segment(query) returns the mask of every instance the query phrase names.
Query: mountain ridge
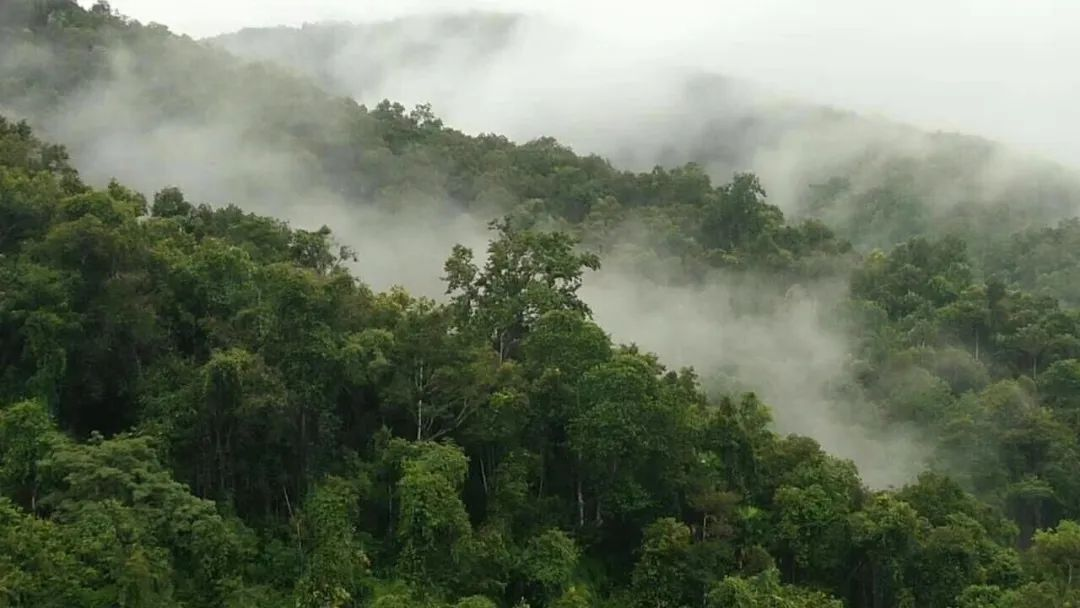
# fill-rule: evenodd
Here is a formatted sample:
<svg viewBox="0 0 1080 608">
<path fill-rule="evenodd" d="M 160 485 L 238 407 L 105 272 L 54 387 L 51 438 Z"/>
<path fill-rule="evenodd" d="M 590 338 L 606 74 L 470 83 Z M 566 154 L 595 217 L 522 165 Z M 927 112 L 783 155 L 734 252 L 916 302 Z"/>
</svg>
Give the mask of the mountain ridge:
<svg viewBox="0 0 1080 608">
<path fill-rule="evenodd" d="M 335 45 L 316 48 L 324 30 L 316 23 L 304 29 L 249 30 L 243 43 L 234 35 L 217 36 L 211 42 L 242 57 L 286 65 L 297 72 L 313 75 L 329 89 L 368 103 L 385 96 L 428 102 L 451 124 L 485 125 L 465 132 L 495 130 L 521 140 L 552 134 L 576 149 L 610 158 L 618 166 L 647 171 L 654 165 L 675 166 L 694 161 L 720 181 L 741 170 L 759 174 L 783 210 L 797 217 L 817 217 L 839 229 L 844 236 L 863 246 L 889 246 L 920 231 L 893 235 L 882 233 L 859 217 L 859 207 L 874 205 L 873 186 L 889 180 L 889 173 L 908 172 L 916 187 L 909 197 L 927 199 L 923 213 L 929 216 L 919 230 L 956 220 L 951 208 L 957 205 L 1010 206 L 1033 213 L 1031 226 L 1046 225 L 1073 215 L 1080 206 L 1080 174 L 1057 162 L 1016 151 L 977 135 L 926 131 L 884 119 L 777 97 L 758 85 L 693 71 L 659 80 L 653 87 L 669 92 L 651 95 L 649 103 L 621 114 L 618 97 L 630 98 L 649 85 L 644 78 L 616 86 L 616 94 L 602 93 L 576 80 L 559 90 L 559 71 L 577 74 L 564 59 L 545 66 L 547 24 L 531 24 L 526 18 L 472 14 L 400 19 L 384 23 L 334 27 Z M 514 88 L 517 64 L 527 66 L 556 92 L 539 107 L 554 109 L 550 118 L 526 105 L 514 114 L 495 102 L 483 104 L 484 95 Z M 611 103 L 607 118 L 587 111 L 582 114 L 608 136 L 582 134 L 595 129 L 559 109 L 578 106 L 577 95 L 588 105 L 590 94 Z M 834 202 L 825 214 L 809 187 L 827 184 L 836 177 L 852 183 L 846 199 Z M 421 34 L 444 26 L 474 33 L 470 37 L 442 38 Z M 378 74 L 395 74 L 386 87 Z M 281 53 L 280 48 L 317 50 Z M 1039 189 L 1053 188 L 1053 194 L 1041 195 Z M 443 87 L 443 81 L 456 83 L 454 88 Z M 524 33 L 530 26 L 542 33 Z M 476 88 L 480 101 L 470 96 Z"/>
</svg>

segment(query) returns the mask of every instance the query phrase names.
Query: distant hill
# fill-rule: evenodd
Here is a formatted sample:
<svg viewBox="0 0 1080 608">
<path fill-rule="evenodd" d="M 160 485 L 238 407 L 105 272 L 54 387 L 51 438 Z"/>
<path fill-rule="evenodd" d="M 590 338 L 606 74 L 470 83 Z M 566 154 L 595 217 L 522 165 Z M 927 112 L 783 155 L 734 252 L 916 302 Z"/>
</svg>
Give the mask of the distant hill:
<svg viewBox="0 0 1080 608">
<path fill-rule="evenodd" d="M 430 17 L 415 17 L 371 24 L 321 23 L 298 27 L 250 28 L 206 40 L 240 57 L 272 62 L 316 79 L 321 86 L 334 93 L 364 98 L 378 93 L 392 81 L 451 63 L 458 69 L 470 66 L 482 69 L 510 47 L 523 22 L 522 16 L 484 12 Z M 456 54 L 448 56 L 448 47 L 452 47 Z"/>
<path fill-rule="evenodd" d="M 791 215 L 819 217 L 860 246 L 888 246 L 917 234 L 972 233 L 999 235 L 1001 225 L 1039 227 L 1073 215 L 1080 209 L 1080 175 L 1053 162 L 1024 156 L 980 137 L 945 133 L 929 133 L 888 121 L 778 97 L 754 84 L 691 70 L 626 69 L 618 76 L 594 76 L 578 32 L 534 17 L 474 13 L 406 18 L 370 24 L 315 24 L 297 28 L 249 29 L 208 41 L 240 57 L 279 64 L 313 78 L 328 90 L 372 104 L 383 97 L 432 103 L 439 116 L 467 131 L 497 131 L 522 140 L 550 134 L 584 152 L 601 154 L 623 167 L 646 171 L 656 164 L 672 167 L 688 162 L 700 163 L 717 180 L 727 180 L 735 171 L 752 171 L 760 176 L 774 202 Z"/>
</svg>

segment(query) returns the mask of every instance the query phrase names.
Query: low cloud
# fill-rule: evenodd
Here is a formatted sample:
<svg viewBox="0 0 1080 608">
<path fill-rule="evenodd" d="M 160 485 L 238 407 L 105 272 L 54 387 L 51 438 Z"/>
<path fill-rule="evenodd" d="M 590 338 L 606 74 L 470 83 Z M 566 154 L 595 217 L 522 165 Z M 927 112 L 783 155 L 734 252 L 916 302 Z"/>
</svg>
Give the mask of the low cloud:
<svg viewBox="0 0 1080 608">
<path fill-rule="evenodd" d="M 873 404 L 845 394 L 842 389 L 855 383 L 848 369 L 851 340 L 828 319 L 847 290 L 841 281 L 820 281 L 779 294 L 769 277 L 715 273 L 705 284 L 693 285 L 658 284 L 615 262 L 587 281 L 582 293 L 593 309 L 597 321 L 619 341 L 632 342 L 659 355 L 669 368 L 694 367 L 712 397 L 752 390 L 771 407 L 778 432 L 804 435 L 814 438 L 830 453 L 855 461 L 865 482 L 873 487 L 897 486 L 913 479 L 924 467 L 926 456 L 931 453 L 921 432 L 892 426 L 886 429 Z"/>
</svg>

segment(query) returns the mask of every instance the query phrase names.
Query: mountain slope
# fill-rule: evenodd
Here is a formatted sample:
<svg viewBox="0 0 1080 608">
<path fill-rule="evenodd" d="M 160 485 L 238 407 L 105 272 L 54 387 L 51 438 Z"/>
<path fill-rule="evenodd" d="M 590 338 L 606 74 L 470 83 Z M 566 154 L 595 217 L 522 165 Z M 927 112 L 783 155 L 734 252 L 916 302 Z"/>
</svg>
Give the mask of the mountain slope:
<svg viewBox="0 0 1080 608">
<path fill-rule="evenodd" d="M 650 63 L 647 57 L 605 58 L 604 41 L 536 17 L 468 14 L 409 18 L 363 25 L 311 25 L 298 29 L 249 30 L 212 39 L 211 43 L 242 57 L 279 64 L 314 77 L 327 89 L 371 103 L 383 98 L 432 103 L 444 119 L 469 131 L 494 130 L 522 140 L 550 134 L 578 149 L 610 158 L 616 165 L 644 169 L 698 162 L 716 179 L 725 180 L 735 171 L 752 171 L 760 176 L 777 204 L 791 215 L 820 217 L 859 246 L 889 246 L 917 234 L 955 232 L 1003 235 L 997 226 L 1041 226 L 1075 214 L 1080 207 L 1080 175 L 1047 161 L 1024 157 L 992 142 L 957 134 L 931 134 L 882 120 L 780 98 L 752 84 L 662 63 Z"/>
<path fill-rule="evenodd" d="M 909 239 L 886 251 L 855 252 L 822 222 L 791 223 L 750 173 L 717 185 L 696 165 L 629 173 L 596 156 L 581 157 L 550 138 L 524 144 L 450 130 L 425 107 L 359 106 L 271 65 L 246 65 L 220 50 L 61 0 L 2 4 L 0 104 L 75 142 L 74 155 L 97 165 L 97 175 L 79 175 L 63 147 L 41 143 L 28 124 L 0 119 L 0 599 L 15 606 L 305 607 L 352 606 L 455 608 L 786 605 L 793 607 L 971 606 L 1009 608 L 1080 600 L 1070 564 L 1077 563 L 1080 509 L 1080 311 L 1069 308 L 1076 257 L 1053 255 L 1076 240 L 1076 222 L 1019 233 L 983 261 L 972 258 L 972 245 L 1025 225 L 1015 218 L 985 234 Z M 391 285 L 427 263 L 440 301 L 364 284 L 380 274 Z M 459 235 L 450 214 L 480 233 L 484 252 L 443 244 Z M 276 209 L 313 230 L 245 211 Z M 107 179 L 115 170 L 141 181 L 135 189 Z M 188 185 L 221 204 L 215 207 L 191 199 Z M 911 216 L 906 209 L 883 219 L 890 226 Z M 153 182 L 167 175 L 189 193 Z"/>
</svg>

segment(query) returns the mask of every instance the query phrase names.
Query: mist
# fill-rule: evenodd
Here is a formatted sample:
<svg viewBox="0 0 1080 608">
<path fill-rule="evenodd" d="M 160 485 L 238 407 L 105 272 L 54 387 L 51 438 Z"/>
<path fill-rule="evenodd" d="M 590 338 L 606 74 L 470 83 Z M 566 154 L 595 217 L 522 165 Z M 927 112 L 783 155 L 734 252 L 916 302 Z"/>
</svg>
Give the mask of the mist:
<svg viewBox="0 0 1080 608">
<path fill-rule="evenodd" d="M 760 51 L 748 41 L 769 31 L 786 31 L 783 21 L 770 30 L 767 11 L 742 8 L 719 21 L 717 8 L 686 14 L 676 2 L 652 14 L 630 12 L 630 27 L 614 28 L 615 18 L 591 4 L 570 24 L 564 3 L 540 15 L 493 22 L 487 36 L 437 39 L 435 53 L 413 59 L 402 51 L 430 38 L 433 31 L 407 21 L 403 37 L 389 36 L 380 46 L 362 38 L 347 38 L 320 64 L 291 66 L 310 76 L 319 71 L 323 86 L 370 104 L 385 97 L 408 104 L 430 102 L 448 125 L 470 132 L 499 132 L 521 141 L 546 134 L 571 143 L 578 151 L 609 155 L 620 167 L 641 168 L 696 160 L 706 150 L 710 156 L 702 163 L 720 180 L 739 170 L 755 170 L 770 190 L 770 201 L 787 208 L 812 178 L 876 145 L 923 156 L 928 136 L 908 126 L 807 105 L 809 99 L 863 110 L 875 104 L 867 89 L 830 102 L 791 74 L 800 61 Z M 147 103 L 130 52 L 113 54 L 110 74 L 67 101 L 54 115 L 38 118 L 45 136 L 65 144 L 88 180 L 100 185 L 113 177 L 146 193 L 176 184 L 195 202 L 234 203 L 247 211 L 276 216 L 302 229 L 330 225 L 339 241 L 357 251 L 356 275 L 377 290 L 399 284 L 419 295 L 442 298 L 441 267 L 453 244 L 466 244 L 481 253 L 490 234 L 485 227 L 488 217 L 455 209 L 446 199 L 404 192 L 362 205 L 329 188 L 311 161 L 284 141 L 272 145 L 253 137 L 261 128 L 243 101 L 228 98 L 194 117 L 161 121 Z M 711 395 L 753 389 L 772 407 L 779 432 L 810 435 L 832 453 L 854 460 L 871 486 L 899 485 L 915 476 L 930 449 L 915 431 L 875 425 L 873 406 L 837 393 L 849 381 L 850 337 L 826 322 L 824 312 L 847 295 L 844 281 L 825 280 L 792 292 L 782 305 L 756 314 L 736 310 L 731 299 L 775 296 L 751 278 L 714 273 L 703 284 L 661 284 L 616 254 L 600 273 L 587 277 L 583 292 L 599 323 L 617 339 L 656 352 L 669 367 L 695 366 Z M 143 21 L 159 21 L 193 36 L 220 33 L 242 26 L 381 16 L 341 3 L 294 4 L 180 3 L 114 2 L 115 9 Z M 889 115 L 921 124 L 961 125 L 963 112 L 941 120 L 919 113 L 923 102 L 909 94 L 906 109 Z M 807 37 L 835 7 L 813 17 L 789 5 L 793 15 L 805 15 Z M 434 3 L 412 3 L 380 17 L 439 9 Z M 1007 189 L 1008 177 L 987 169 L 986 187 Z M 1036 115 L 1026 124 L 1033 129 L 1054 110 Z M 1023 136 L 980 130 L 1022 144 Z M 710 47 L 702 36 L 710 32 L 722 41 Z M 1062 147 L 1056 157 L 1067 160 L 1070 154 Z M 861 59 L 872 61 L 872 48 Z"/>
<path fill-rule="evenodd" d="M 817 86 L 803 89 L 762 77 L 783 68 L 784 57 L 757 71 L 746 71 L 740 60 L 729 65 L 719 58 L 736 55 L 714 48 L 695 48 L 694 26 L 681 37 L 667 36 L 672 17 L 655 15 L 656 27 L 636 32 L 634 19 L 624 28 L 585 19 L 570 20 L 556 10 L 543 12 L 426 14 L 386 21 L 305 25 L 299 28 L 250 29 L 208 40 L 240 57 L 282 65 L 319 82 L 324 88 L 371 105 L 387 98 L 409 105 L 429 102 L 447 123 L 470 134 L 497 132 L 520 142 L 551 135 L 583 154 L 598 153 L 622 168 L 648 172 L 652 167 L 698 163 L 719 183 L 738 172 L 751 171 L 762 177 L 771 201 L 792 217 L 808 216 L 809 186 L 842 174 L 852 180 L 855 195 L 882 184 L 898 163 L 919 166 L 918 193 L 937 216 L 948 214 L 958 203 L 1005 204 L 1040 210 L 1042 224 L 1073 216 L 1080 207 L 1080 174 L 1033 154 L 1031 146 L 994 144 L 995 129 L 973 129 L 970 135 L 941 135 L 918 128 L 965 127 L 945 120 L 920 120 L 898 109 L 886 118 L 857 100 L 823 99 Z M 888 237 L 853 229 L 842 235 L 865 247 L 892 246 Z M 1069 184 L 1046 197 L 1031 187 L 1035 184 Z M 935 98 L 927 103 L 934 113 L 949 105 Z M 919 85 L 940 95 L 949 85 Z M 848 222 L 843 214 L 825 218 L 835 225 Z M 702 20 L 707 23 L 714 13 L 698 7 Z M 813 33 L 816 21 L 807 17 L 805 34 Z M 830 58 L 815 69 L 828 69 L 837 62 Z M 862 76 L 851 75 L 853 83 L 870 82 Z M 979 103 L 994 103 L 998 95 Z"/>
<path fill-rule="evenodd" d="M 161 108 L 147 100 L 148 83 L 136 67 L 138 50 L 121 47 L 110 52 L 108 76 L 92 82 L 51 112 L 25 114 L 0 104 L 0 112 L 29 118 L 44 139 L 64 143 L 84 179 L 100 188 L 114 179 L 149 196 L 168 186 L 180 187 L 189 201 L 221 206 L 233 203 L 245 211 L 282 219 L 295 228 L 315 230 L 325 225 L 332 228 L 335 240 L 357 253 L 353 269 L 368 286 L 381 291 L 401 284 L 417 295 L 435 298 L 444 296 L 445 288 L 440 278 L 443 263 L 456 243 L 483 249 L 488 239 L 487 219 L 468 215 L 443 198 L 432 198 L 417 192 L 400 193 L 391 200 L 353 201 L 334 190 L 313 159 L 287 141 L 271 143 L 259 137 L 262 126 L 245 100 L 222 94 L 212 106 L 194 114 L 180 112 L 162 119 Z M 40 49 L 31 49 L 22 58 L 15 52 L 4 58 L 9 67 L 19 61 L 49 62 Z"/>
<path fill-rule="evenodd" d="M 685 286 L 659 285 L 615 261 L 586 283 L 582 293 L 593 309 L 597 322 L 619 340 L 636 343 L 645 350 L 658 353 L 669 368 L 692 367 L 700 374 L 704 389 L 713 397 L 750 391 L 755 393 L 771 408 L 777 433 L 811 436 L 830 453 L 855 462 L 865 483 L 874 488 L 896 487 L 912 480 L 924 467 L 934 448 L 921 432 L 879 420 L 874 405 L 844 393 L 843 388 L 855 382 L 849 370 L 851 339 L 827 320 L 831 312 L 844 296 L 845 288 L 841 281 L 825 281 L 796 289 L 779 299 L 765 277 L 731 277 L 717 272 L 702 284 Z M 756 301 L 760 310 L 747 313 L 732 301 Z"/>
<path fill-rule="evenodd" d="M 374 21 L 403 16 L 478 9 L 532 14 L 580 31 L 596 43 L 573 53 L 582 72 L 609 79 L 613 62 L 621 63 L 620 76 L 631 77 L 652 66 L 680 67 L 752 80 L 785 95 L 910 123 L 922 129 L 973 132 L 1080 167 L 1080 145 L 1072 135 L 1080 128 L 1080 75 L 1069 67 L 1067 58 L 1080 57 L 1080 40 L 1074 35 L 1080 6 L 1068 0 L 1039 0 L 1023 3 L 993 0 L 942 3 L 925 0 L 903 3 L 881 1 L 831 0 L 810 4 L 789 0 L 744 3 L 691 0 L 632 5 L 606 0 L 545 2 L 541 7 L 523 0 L 402 0 L 392 3 L 317 0 L 306 3 L 192 0 L 182 3 L 159 0 L 115 0 L 114 7 L 143 21 L 158 21 L 195 37 L 212 36 L 242 28 L 300 24 L 329 20 Z M 522 64 L 513 83 L 527 87 L 536 75 L 537 61 Z M 557 88 L 573 105 L 584 105 L 571 86 Z M 558 38 L 547 46 L 558 51 L 567 40 Z"/>
</svg>

